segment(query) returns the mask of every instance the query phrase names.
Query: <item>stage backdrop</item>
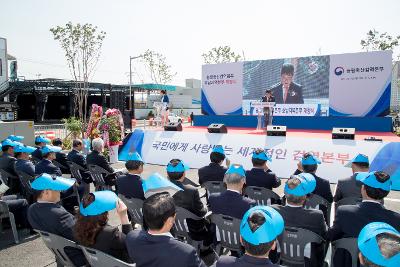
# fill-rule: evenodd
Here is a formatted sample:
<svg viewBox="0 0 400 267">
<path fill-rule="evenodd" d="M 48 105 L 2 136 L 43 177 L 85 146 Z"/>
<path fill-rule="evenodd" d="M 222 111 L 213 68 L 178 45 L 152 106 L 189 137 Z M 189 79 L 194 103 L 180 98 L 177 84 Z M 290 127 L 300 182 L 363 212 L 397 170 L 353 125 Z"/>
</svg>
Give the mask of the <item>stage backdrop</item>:
<svg viewBox="0 0 400 267">
<path fill-rule="evenodd" d="M 251 169 L 251 154 L 255 148 L 265 148 L 272 158 L 272 162 L 268 163 L 270 167 L 279 177 L 288 178 L 296 169 L 299 160 L 305 152 L 312 151 L 323 162 L 318 168 L 317 174 L 335 184 L 339 178 L 351 176 L 351 169 L 343 166 L 356 155 L 362 153 L 369 156 L 371 163 L 371 170 L 384 170 L 400 180 L 400 143 L 371 142 L 363 141 L 319 139 L 287 137 L 269 137 L 261 135 L 219 134 L 188 132 L 143 131 L 137 128 L 120 151 L 119 160 L 126 160 L 129 153 L 136 151 L 140 153 L 146 163 L 164 165 L 174 158 L 182 159 L 192 168 L 199 168 L 209 164 L 209 155 L 214 145 L 222 145 L 232 163 L 243 164 L 246 169 Z"/>
<path fill-rule="evenodd" d="M 388 114 L 390 105 L 392 51 L 378 51 L 347 54 L 280 59 L 249 61 L 233 63 L 202 65 L 202 110 L 204 115 L 255 115 L 262 111 L 253 108 L 252 103 L 261 101 L 266 89 L 271 89 L 275 97 L 276 106 L 274 112 L 280 116 L 303 116 L 311 108 L 319 112 L 312 113 L 316 116 L 354 116 L 359 117 L 370 116 L 384 116 Z M 293 75 L 288 82 L 281 73 L 284 69 L 283 65 L 292 69 Z M 284 83 L 289 86 L 285 97 L 283 87 Z"/>
</svg>

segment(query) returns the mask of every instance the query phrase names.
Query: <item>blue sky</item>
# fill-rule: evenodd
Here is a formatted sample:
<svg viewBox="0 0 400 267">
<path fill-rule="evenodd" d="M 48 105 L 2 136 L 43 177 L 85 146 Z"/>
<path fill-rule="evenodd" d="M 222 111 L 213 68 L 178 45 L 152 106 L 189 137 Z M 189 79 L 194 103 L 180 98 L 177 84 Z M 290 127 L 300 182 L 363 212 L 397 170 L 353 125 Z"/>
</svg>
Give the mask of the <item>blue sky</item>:
<svg viewBox="0 0 400 267">
<path fill-rule="evenodd" d="M 177 75 L 171 83 L 178 85 L 184 84 L 184 78 L 201 78 L 202 54 L 215 46 L 228 45 L 240 53 L 244 51 L 247 60 L 316 55 L 320 53 L 325 54 L 335 54 L 361 51 L 360 41 L 369 29 L 373 28 L 395 35 L 400 35 L 400 1 L 396 0 L 375 1 L 369 0 L 360 1 L 344 0 L 305 0 L 301 1 L 255 0 L 244 1 L 210 0 L 195 1 L 185 0 L 116 0 L 112 1 L 98 0 L 0 0 L 0 36 L 8 39 L 8 52 L 19 60 L 19 74 L 34 79 L 38 73 L 42 78 L 49 77 L 70 79 L 70 75 L 61 49 L 49 31 L 51 27 L 69 22 L 92 23 L 107 32 L 99 65 L 93 81 L 122 84 L 128 82 L 129 56 L 136 56 L 149 48 L 164 54 Z M 134 76 L 134 83 L 141 82 L 139 76 Z"/>
</svg>

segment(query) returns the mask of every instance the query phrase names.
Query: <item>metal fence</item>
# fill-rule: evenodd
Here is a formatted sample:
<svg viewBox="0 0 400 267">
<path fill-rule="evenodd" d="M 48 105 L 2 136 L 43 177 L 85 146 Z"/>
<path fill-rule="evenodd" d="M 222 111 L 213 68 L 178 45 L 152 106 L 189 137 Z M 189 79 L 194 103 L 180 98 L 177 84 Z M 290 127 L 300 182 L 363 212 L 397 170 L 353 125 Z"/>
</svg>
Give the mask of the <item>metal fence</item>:
<svg viewBox="0 0 400 267">
<path fill-rule="evenodd" d="M 47 125 L 34 125 L 35 136 L 40 135 L 42 135 L 50 139 L 59 138 L 64 139 L 67 135 L 67 131 L 64 124 L 49 124 Z"/>
</svg>

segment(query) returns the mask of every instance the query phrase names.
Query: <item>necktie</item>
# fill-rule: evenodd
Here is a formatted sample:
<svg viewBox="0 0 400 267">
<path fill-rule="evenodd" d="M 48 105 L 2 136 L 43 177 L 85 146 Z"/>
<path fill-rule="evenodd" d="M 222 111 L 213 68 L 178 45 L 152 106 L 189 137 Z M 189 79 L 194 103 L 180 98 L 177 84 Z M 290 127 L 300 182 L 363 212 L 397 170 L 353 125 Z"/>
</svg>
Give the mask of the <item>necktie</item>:
<svg viewBox="0 0 400 267">
<path fill-rule="evenodd" d="M 286 101 L 288 93 L 289 89 L 288 91 L 289 88 L 288 87 L 284 87 L 285 91 L 284 97 L 283 101 L 284 99 L 284 103 L 286 103 Z"/>
</svg>

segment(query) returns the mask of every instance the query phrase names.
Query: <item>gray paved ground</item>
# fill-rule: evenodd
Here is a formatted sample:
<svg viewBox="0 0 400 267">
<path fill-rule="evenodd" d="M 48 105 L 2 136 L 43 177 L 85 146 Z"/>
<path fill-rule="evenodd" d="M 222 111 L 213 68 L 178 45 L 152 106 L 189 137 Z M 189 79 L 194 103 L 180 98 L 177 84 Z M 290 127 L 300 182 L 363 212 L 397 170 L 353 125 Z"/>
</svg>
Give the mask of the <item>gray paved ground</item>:
<svg viewBox="0 0 400 267">
<path fill-rule="evenodd" d="M 54 262 L 54 258 L 50 251 L 45 246 L 38 236 L 28 236 L 26 232 L 24 233 L 20 231 L 20 235 L 21 243 L 17 245 L 14 244 L 11 232 L 8 228 L 4 233 L 0 233 L 0 266 L 17 266 L 22 267 L 27 266 L 31 267 L 36 266 L 44 267 L 45 266 L 57 266 Z M 390 209 L 395 211 L 400 212 L 400 192 L 391 192 L 385 202 L 385 206 Z M 165 168 L 164 166 L 152 165 L 145 165 L 143 177 L 147 177 L 150 173 L 157 172 L 163 175 L 166 175 Z M 187 177 L 196 183 L 198 182 L 197 171 L 198 170 L 194 169 L 187 172 Z M 110 216 L 110 223 L 113 225 L 118 225 L 120 224 L 113 211 Z M 279 195 L 283 195 L 283 185 L 276 190 Z M 119 168 L 123 167 L 123 163 L 117 163 L 114 167 Z M 334 189 L 334 185 L 332 185 L 332 192 Z"/>
</svg>

